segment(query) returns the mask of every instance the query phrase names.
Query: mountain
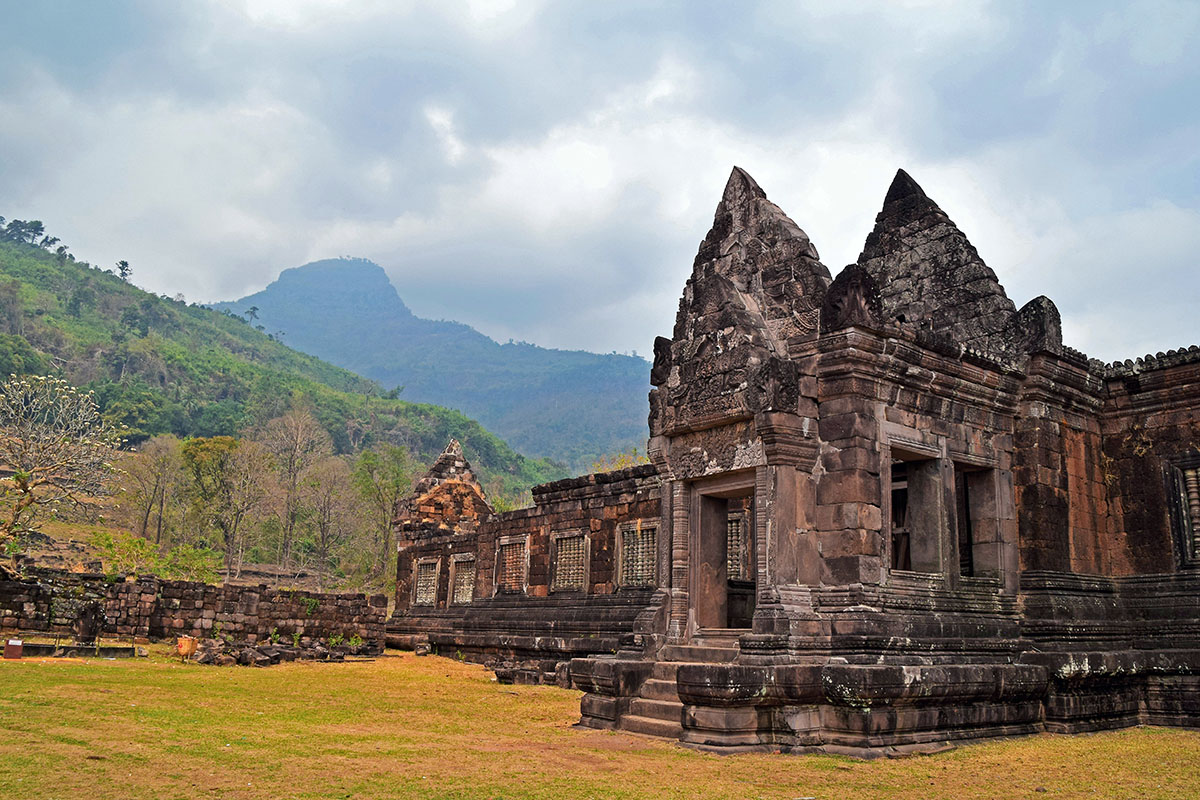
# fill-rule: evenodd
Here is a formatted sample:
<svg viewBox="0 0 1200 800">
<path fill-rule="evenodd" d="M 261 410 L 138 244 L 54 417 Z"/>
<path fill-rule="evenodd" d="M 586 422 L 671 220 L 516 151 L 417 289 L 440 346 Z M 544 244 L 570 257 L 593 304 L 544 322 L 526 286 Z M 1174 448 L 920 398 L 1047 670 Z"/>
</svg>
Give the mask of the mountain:
<svg viewBox="0 0 1200 800">
<path fill-rule="evenodd" d="M 390 387 L 403 387 L 404 398 L 456 408 L 477 419 L 522 452 L 567 463 L 576 471 L 588 468 L 599 456 L 645 446 L 649 363 L 638 357 L 549 349 L 525 343 L 500 344 L 465 324 L 419 318 L 409 310 L 380 266 L 365 259 L 331 259 L 286 270 L 264 290 L 236 301 L 213 304 L 215 308 L 252 316 L 269 331 L 279 331 L 288 344 Z"/>
<path fill-rule="evenodd" d="M 307 405 L 333 438 L 340 453 L 386 442 L 406 446 L 416 459 L 431 463 L 452 437 L 459 440 L 491 490 L 510 494 L 566 474 L 562 466 L 522 456 L 494 434 L 456 410 L 387 398 L 375 382 L 290 348 L 241 317 L 145 292 L 118 276 L 76 260 L 64 250 L 56 255 L 31 243 L 0 241 L 0 369 L 4 374 L 52 373 L 93 392 L 107 419 L 128 427 L 128 440 L 133 444 L 159 433 L 193 436 L 235 435 L 263 424 L 297 402 Z"/>
</svg>

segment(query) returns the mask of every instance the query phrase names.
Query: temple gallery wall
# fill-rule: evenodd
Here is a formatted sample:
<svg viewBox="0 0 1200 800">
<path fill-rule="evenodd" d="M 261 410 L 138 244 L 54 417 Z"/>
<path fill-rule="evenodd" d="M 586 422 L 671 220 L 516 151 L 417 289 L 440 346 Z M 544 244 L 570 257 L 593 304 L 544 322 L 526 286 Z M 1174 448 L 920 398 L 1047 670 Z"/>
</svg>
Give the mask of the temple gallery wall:
<svg viewBox="0 0 1200 800">
<path fill-rule="evenodd" d="M 1078 732 L 1138 724 L 1200 726 L 1200 348 L 1104 365 L 1065 345 L 1055 304 L 1041 296 L 1018 309 L 962 232 L 906 173 L 897 173 L 858 260 L 833 278 L 806 235 L 743 170 L 734 168 L 683 292 L 673 334 L 656 340 L 649 401 L 649 464 L 537 486 L 532 509 L 495 513 L 454 441 L 397 511 L 398 582 L 389 640 L 487 663 L 507 680 L 558 682 L 582 689 L 581 723 L 670 737 L 692 745 L 724 749 L 820 750 L 868 756 L 934 747 L 949 741 L 1049 731 Z"/>
</svg>

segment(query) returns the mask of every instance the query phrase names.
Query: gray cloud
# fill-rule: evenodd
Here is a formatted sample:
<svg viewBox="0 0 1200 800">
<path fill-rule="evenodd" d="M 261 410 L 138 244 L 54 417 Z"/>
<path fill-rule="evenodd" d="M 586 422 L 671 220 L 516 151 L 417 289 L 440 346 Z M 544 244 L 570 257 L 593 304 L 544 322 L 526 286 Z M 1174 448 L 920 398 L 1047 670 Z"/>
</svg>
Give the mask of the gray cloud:
<svg viewBox="0 0 1200 800">
<path fill-rule="evenodd" d="M 677 298 L 730 166 L 740 164 L 809 232 L 832 271 L 855 259 L 895 167 L 906 167 L 968 233 L 1019 304 L 1043 292 L 1058 302 L 1071 342 L 1099 357 L 1116 358 L 1193 343 L 1200 188 L 1198 108 L 1200 7 L 1188 2 L 1131 4 L 978 2 L 764 3 L 737 7 L 713 3 L 361 3 L 339 7 L 315 0 L 218 0 L 205 4 L 11 4 L 0 39 L 0 172 L 4 215 L 39 217 L 81 257 L 103 264 L 126 257 L 147 289 L 205 300 L 236 297 L 265 285 L 282 268 L 329 255 L 363 255 L 384 265 L 416 313 L 465 321 L 496 337 L 562 347 L 648 352 L 654 335 L 671 330 Z"/>
</svg>

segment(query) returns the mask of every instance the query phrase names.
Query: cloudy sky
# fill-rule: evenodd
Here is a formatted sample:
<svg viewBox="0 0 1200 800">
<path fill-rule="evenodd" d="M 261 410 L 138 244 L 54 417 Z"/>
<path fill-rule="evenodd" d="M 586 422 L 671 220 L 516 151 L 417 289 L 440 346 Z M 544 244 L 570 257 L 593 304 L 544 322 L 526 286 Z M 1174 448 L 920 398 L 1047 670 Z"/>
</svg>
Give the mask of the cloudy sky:
<svg viewBox="0 0 1200 800">
<path fill-rule="evenodd" d="M 0 215 L 40 219 L 81 258 L 103 265 L 127 258 L 141 287 L 198 301 L 232 299 L 264 287 L 283 268 L 325 257 L 354 254 L 378 261 L 418 315 L 466 321 L 502 342 L 510 338 L 556 347 L 648 354 L 655 334 L 669 333 L 680 291 L 731 166 L 740 164 L 808 232 L 832 272 L 855 260 L 896 167 L 904 167 L 968 234 L 1018 304 L 1045 293 L 1059 304 L 1067 342 L 1107 361 L 1200 342 L 1200 2 L 760 2 L 443 2 L 276 0 L 100 3 L 0 0 Z"/>
</svg>

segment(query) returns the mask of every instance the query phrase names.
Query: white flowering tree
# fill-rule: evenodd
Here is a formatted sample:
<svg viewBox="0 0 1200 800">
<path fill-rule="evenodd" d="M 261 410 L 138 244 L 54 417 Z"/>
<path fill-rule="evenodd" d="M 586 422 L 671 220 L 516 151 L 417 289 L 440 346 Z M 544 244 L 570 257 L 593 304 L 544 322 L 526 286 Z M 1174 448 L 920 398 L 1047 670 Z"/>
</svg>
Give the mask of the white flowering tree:
<svg viewBox="0 0 1200 800">
<path fill-rule="evenodd" d="M 64 381 L 52 377 L 12 376 L 0 388 L 0 548 L 11 557 L 14 553 L 17 536 L 37 530 L 39 518 L 62 507 L 89 505 L 104 492 L 104 477 L 111 469 L 111 459 L 120 440 L 118 432 L 104 421 L 90 392 L 82 392 Z"/>
</svg>

